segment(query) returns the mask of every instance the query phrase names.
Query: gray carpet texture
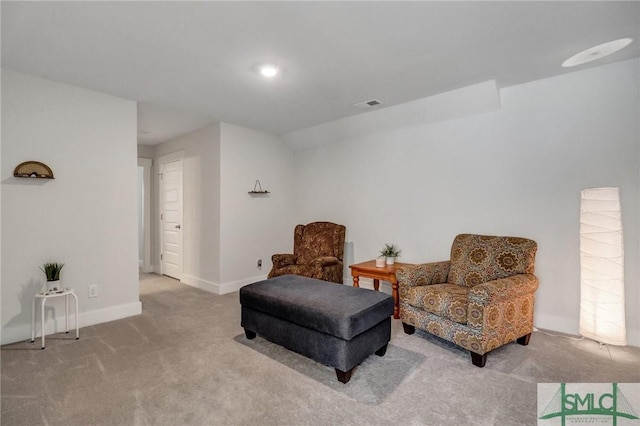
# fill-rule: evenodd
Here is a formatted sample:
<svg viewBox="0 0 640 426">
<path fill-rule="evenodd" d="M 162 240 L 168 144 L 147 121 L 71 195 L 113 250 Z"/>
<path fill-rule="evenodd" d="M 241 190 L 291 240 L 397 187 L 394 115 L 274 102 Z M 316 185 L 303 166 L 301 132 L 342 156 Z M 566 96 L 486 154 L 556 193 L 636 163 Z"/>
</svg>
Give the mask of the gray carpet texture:
<svg viewBox="0 0 640 426">
<path fill-rule="evenodd" d="M 240 325 L 240 307 L 237 293 L 218 296 L 154 274 L 141 274 L 140 287 L 143 315 L 83 328 L 77 342 L 73 333 L 47 336 L 45 351 L 27 341 L 1 347 L 1 425 L 533 425 L 537 424 L 537 383 L 640 382 L 640 348 L 604 346 L 592 341 L 534 333 L 528 347 L 510 343 L 489 354 L 485 369 L 472 366 L 468 352 L 423 332 L 405 336 L 399 320 L 392 320 L 392 338 L 385 357 L 371 356 L 356 368 L 349 384 L 338 383 L 333 368 L 327 367 L 261 338 L 247 340 Z"/>
</svg>

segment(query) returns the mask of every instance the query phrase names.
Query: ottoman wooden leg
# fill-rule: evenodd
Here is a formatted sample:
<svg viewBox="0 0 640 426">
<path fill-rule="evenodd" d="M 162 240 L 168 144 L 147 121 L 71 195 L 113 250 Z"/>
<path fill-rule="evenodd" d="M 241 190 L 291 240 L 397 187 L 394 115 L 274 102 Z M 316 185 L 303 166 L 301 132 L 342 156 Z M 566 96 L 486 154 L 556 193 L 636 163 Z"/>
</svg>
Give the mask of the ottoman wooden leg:
<svg viewBox="0 0 640 426">
<path fill-rule="evenodd" d="M 245 328 L 245 334 L 246 338 L 250 340 L 255 338 L 256 337 L 256 333 Z"/>
<path fill-rule="evenodd" d="M 381 357 L 385 355 L 387 348 L 388 344 L 385 344 L 385 345 L 376 351 L 375 354 Z"/>
<path fill-rule="evenodd" d="M 337 378 L 341 383 L 345 383 L 349 382 L 350 379 L 353 371 L 355 367 L 354 367 L 349 370 L 345 372 L 340 370 L 336 368 L 335 370 L 336 372 Z"/>
</svg>

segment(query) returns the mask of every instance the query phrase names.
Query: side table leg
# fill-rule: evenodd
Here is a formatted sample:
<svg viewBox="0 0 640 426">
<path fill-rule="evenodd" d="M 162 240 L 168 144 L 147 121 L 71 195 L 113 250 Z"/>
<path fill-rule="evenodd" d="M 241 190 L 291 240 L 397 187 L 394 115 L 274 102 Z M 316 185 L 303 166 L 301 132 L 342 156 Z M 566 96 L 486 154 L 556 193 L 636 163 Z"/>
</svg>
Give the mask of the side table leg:
<svg viewBox="0 0 640 426">
<path fill-rule="evenodd" d="M 36 305 L 35 307 L 36 297 L 33 298 L 32 307 L 32 312 L 31 331 L 31 342 L 32 344 L 35 340 L 35 313 Z"/>
<path fill-rule="evenodd" d="M 65 324 L 66 326 L 65 333 L 69 334 L 69 329 L 68 310 L 68 295 L 65 295 Z"/>
<path fill-rule="evenodd" d="M 359 287 L 359 276 L 355 275 L 353 277 L 353 287 Z"/>
<path fill-rule="evenodd" d="M 45 308 L 46 298 L 43 298 L 41 302 L 41 349 L 45 349 Z"/>
<path fill-rule="evenodd" d="M 76 336 L 76 340 L 79 340 L 79 329 L 78 310 L 78 299 L 76 295 L 72 291 L 71 295 L 74 297 L 75 301 L 75 316 Z"/>
<path fill-rule="evenodd" d="M 379 291 L 380 282 L 379 279 L 374 279 L 373 281 L 374 289 L 375 291 Z"/>
<path fill-rule="evenodd" d="M 394 302 L 394 313 L 393 315 L 394 319 L 399 319 L 399 299 L 398 288 L 398 284 L 397 280 L 393 280 L 392 283 L 392 295 Z"/>
</svg>

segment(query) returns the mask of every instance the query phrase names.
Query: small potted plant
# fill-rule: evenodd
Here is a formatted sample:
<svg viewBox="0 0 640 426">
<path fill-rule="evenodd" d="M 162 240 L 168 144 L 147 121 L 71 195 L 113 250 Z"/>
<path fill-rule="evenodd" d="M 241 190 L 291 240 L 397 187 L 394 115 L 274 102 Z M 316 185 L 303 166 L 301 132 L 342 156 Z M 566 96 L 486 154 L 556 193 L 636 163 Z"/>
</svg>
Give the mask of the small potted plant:
<svg viewBox="0 0 640 426">
<path fill-rule="evenodd" d="M 60 274 L 64 264 L 55 262 L 46 263 L 40 267 L 41 271 L 45 274 L 47 285 L 46 290 L 48 291 L 62 289 L 62 285 L 60 283 Z"/>
<path fill-rule="evenodd" d="M 401 250 L 393 244 L 389 244 L 387 243 L 384 248 L 380 251 L 380 255 L 386 258 L 386 263 L 387 265 L 391 265 L 395 263 L 395 258 L 400 256 L 401 252 Z"/>
</svg>

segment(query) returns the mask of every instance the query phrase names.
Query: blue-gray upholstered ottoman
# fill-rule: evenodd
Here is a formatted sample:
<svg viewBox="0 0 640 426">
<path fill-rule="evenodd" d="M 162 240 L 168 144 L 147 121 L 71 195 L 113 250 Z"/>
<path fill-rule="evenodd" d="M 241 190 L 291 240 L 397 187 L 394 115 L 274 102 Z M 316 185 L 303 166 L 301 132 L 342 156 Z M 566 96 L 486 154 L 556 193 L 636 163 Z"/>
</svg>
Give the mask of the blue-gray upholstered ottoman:
<svg viewBox="0 0 640 426">
<path fill-rule="evenodd" d="M 334 368 L 339 381 L 346 384 L 350 379 L 353 368 L 373 353 L 383 357 L 390 339 L 392 314 L 394 304 L 391 295 L 371 290 L 346 286 L 294 275 L 285 275 L 243 286 L 240 290 L 240 302 L 242 306 L 241 324 L 248 339 L 252 339 L 258 334 L 266 339 Z"/>
</svg>

